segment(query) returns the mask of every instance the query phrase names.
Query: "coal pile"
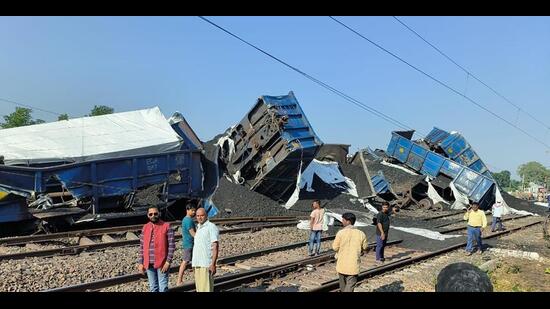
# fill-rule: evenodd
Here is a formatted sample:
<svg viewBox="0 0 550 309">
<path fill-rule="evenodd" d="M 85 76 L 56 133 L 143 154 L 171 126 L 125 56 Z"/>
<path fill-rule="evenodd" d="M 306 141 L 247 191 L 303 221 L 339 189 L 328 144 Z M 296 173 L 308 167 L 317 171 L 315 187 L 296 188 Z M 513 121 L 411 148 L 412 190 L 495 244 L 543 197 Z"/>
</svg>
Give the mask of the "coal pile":
<svg viewBox="0 0 550 309">
<path fill-rule="evenodd" d="M 389 166 L 384 165 L 378 162 L 370 160 L 365 160 L 368 169 L 372 176 L 379 171 L 382 171 L 385 177 L 391 185 L 393 191 L 397 193 L 400 192 L 405 192 L 409 189 L 413 187 L 425 179 L 425 175 L 412 175 L 400 169 Z"/>
<path fill-rule="evenodd" d="M 520 199 L 513 196 L 502 190 L 501 191 L 502 197 L 509 206 L 517 210 L 522 210 L 530 212 L 541 215 L 548 215 L 548 208 L 537 205 L 532 202 Z"/>
<path fill-rule="evenodd" d="M 278 202 L 273 200 L 268 197 L 253 191 L 241 185 L 233 183 L 222 177 L 219 182 L 219 186 L 212 198 L 213 202 L 219 210 L 217 217 L 231 217 L 254 216 L 302 216 L 303 213 L 292 209 L 288 210 L 278 204 Z"/>
<path fill-rule="evenodd" d="M 354 181 L 357 191 L 359 197 L 369 197 L 377 194 L 371 190 L 370 186 L 365 172 L 361 166 L 350 164 L 340 164 L 340 168 L 344 176 L 349 178 Z"/>
</svg>

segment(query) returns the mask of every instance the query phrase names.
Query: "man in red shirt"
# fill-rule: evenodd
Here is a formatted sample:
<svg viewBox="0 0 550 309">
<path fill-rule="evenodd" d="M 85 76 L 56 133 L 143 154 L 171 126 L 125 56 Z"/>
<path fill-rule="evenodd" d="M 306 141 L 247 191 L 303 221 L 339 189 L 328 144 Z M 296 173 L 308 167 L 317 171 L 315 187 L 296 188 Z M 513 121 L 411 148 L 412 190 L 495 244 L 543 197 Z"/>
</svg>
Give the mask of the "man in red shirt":
<svg viewBox="0 0 550 309">
<path fill-rule="evenodd" d="M 150 221 L 144 225 L 140 238 L 140 256 L 138 264 L 138 269 L 143 275 L 147 270 L 147 275 L 151 292 L 166 292 L 168 289 L 169 268 L 172 260 L 175 248 L 174 233 L 169 224 L 161 220 L 159 209 L 155 206 L 150 206 L 147 214 Z"/>
</svg>

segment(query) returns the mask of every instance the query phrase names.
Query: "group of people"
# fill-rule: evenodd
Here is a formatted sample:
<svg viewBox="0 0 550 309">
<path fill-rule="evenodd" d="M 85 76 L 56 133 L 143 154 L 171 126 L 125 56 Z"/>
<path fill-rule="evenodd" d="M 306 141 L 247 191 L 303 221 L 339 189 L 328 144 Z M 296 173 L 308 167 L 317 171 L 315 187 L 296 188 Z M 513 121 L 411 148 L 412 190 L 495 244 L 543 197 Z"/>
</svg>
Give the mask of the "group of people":
<svg viewBox="0 0 550 309">
<path fill-rule="evenodd" d="M 212 292 L 214 283 L 213 276 L 216 272 L 216 265 L 219 249 L 219 231 L 215 224 L 209 221 L 205 210 L 189 203 L 186 207 L 186 215 L 182 221 L 182 240 L 183 260 L 179 267 L 177 282 L 178 286 L 182 284 L 186 268 L 193 268 L 196 292 Z M 160 219 L 159 207 L 153 206 L 148 209 L 147 215 L 150 221 L 144 225 L 140 237 L 140 255 L 138 263 L 138 270 L 143 274 L 147 273 L 151 292 L 163 292 L 168 290 L 168 282 L 170 267 L 174 257 L 175 247 L 174 231 L 169 224 Z M 360 257 L 369 252 L 366 234 L 355 226 L 356 216 L 349 212 L 342 215 L 342 229 L 338 231 L 332 245 L 332 249 L 336 252 L 336 270 L 339 276 L 340 290 L 344 292 L 354 291 L 360 268 Z M 328 217 L 319 200 L 315 200 L 312 204 L 313 209 L 310 215 L 310 234 L 308 246 L 308 256 L 315 256 L 320 254 L 322 232 L 328 230 Z M 484 212 L 480 210 L 478 203 L 473 203 L 463 217 L 468 222 L 467 231 L 468 239 L 466 249 L 468 256 L 474 252 L 474 242 L 482 253 L 482 231 L 487 225 L 487 220 Z M 377 263 L 385 263 L 384 251 L 389 235 L 390 217 L 395 211 L 390 212 L 390 203 L 384 202 L 380 211 L 376 216 L 375 229 L 376 236 L 375 259 Z M 502 204 L 497 202 L 492 209 L 492 232 L 504 229 L 501 218 L 503 209 Z"/>
<path fill-rule="evenodd" d="M 216 225 L 209 221 L 205 208 L 199 208 L 189 203 L 186 207 L 186 215 L 182 221 L 183 261 L 180 265 L 178 274 L 177 285 L 182 285 L 185 271 L 189 266 L 193 268 L 196 292 L 213 292 L 214 281 L 213 276 L 216 272 L 216 266 L 219 249 L 219 231 Z M 160 219 L 160 212 L 158 207 L 154 206 L 149 208 L 147 214 L 149 222 L 144 225 L 140 237 L 140 254 L 138 264 L 138 270 L 143 274 L 147 273 L 151 292 L 167 292 L 170 266 L 173 260 L 175 249 L 174 231 L 169 224 Z M 198 224 L 193 221 L 195 216 Z"/>
<path fill-rule="evenodd" d="M 360 257 L 368 252 L 367 238 L 365 233 L 355 227 L 356 217 L 353 213 L 348 212 L 342 215 L 342 222 L 343 228 L 337 233 L 332 245 L 332 249 L 336 252 L 336 268 L 339 278 L 340 290 L 343 292 L 352 292 L 355 287 L 360 268 Z M 312 205 L 313 210 L 310 215 L 310 236 L 308 250 L 310 256 L 319 255 L 320 247 L 321 234 L 323 230 L 327 230 L 328 218 L 324 210 L 321 206 L 319 200 L 315 200 Z M 389 203 L 383 202 L 381 211 L 376 215 L 376 241 L 375 258 L 377 263 L 384 263 L 384 249 L 386 245 L 389 234 L 390 220 L 390 207 Z"/>
</svg>

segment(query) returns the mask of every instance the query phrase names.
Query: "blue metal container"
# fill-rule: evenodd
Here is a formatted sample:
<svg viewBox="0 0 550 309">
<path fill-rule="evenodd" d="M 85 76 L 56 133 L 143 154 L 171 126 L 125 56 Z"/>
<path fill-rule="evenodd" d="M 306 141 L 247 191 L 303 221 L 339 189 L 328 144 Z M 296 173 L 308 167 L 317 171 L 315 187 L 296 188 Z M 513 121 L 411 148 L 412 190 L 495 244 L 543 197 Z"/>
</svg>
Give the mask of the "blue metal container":
<svg viewBox="0 0 550 309">
<path fill-rule="evenodd" d="M 441 174 L 443 174 L 453 179 L 455 185 L 458 190 L 467 195 L 469 199 L 480 204 L 480 208 L 484 210 L 488 209 L 494 199 L 494 193 L 495 183 L 492 178 L 469 167 L 458 163 L 435 152 L 426 149 L 422 145 L 407 138 L 395 132 L 392 132 L 392 137 L 387 148 L 387 154 L 417 171 L 425 175 L 428 175 L 434 178 Z M 436 141 L 446 136 L 442 130 L 430 132 L 430 138 Z M 475 167 L 481 161 L 478 159 L 472 163 Z M 463 140 L 459 139 L 456 145 L 460 144 Z"/>
<path fill-rule="evenodd" d="M 468 167 L 488 177 L 492 178 L 491 174 L 486 166 L 471 146 L 461 134 L 455 132 L 451 133 L 440 129 L 435 126 L 430 133 L 423 140 L 431 146 L 439 148 L 447 157 L 460 164 Z"/>
</svg>

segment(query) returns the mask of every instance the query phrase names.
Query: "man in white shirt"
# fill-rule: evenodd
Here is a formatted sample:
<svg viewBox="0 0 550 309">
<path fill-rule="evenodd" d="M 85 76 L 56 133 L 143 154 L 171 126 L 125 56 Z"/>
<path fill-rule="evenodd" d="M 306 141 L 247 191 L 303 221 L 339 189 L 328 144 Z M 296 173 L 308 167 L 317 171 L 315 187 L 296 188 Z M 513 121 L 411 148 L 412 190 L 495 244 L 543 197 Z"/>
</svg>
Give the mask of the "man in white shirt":
<svg viewBox="0 0 550 309">
<path fill-rule="evenodd" d="M 501 201 L 497 201 L 492 207 L 492 221 L 491 232 L 500 231 L 505 229 L 502 223 L 502 221 L 503 205 Z M 499 228 L 495 230 L 495 227 L 498 225 Z"/>
<path fill-rule="evenodd" d="M 215 224 L 211 223 L 204 208 L 199 208 L 196 212 L 196 216 L 198 223 L 196 233 L 194 238 L 194 242 L 192 258 L 192 266 L 194 270 L 196 289 L 197 292 L 214 292 L 214 283 L 213 276 L 216 272 L 216 265 L 219 249 L 219 231 Z"/>
</svg>

